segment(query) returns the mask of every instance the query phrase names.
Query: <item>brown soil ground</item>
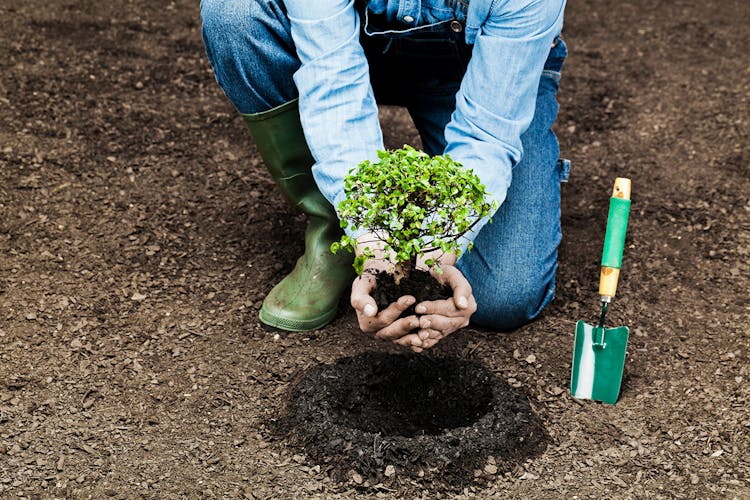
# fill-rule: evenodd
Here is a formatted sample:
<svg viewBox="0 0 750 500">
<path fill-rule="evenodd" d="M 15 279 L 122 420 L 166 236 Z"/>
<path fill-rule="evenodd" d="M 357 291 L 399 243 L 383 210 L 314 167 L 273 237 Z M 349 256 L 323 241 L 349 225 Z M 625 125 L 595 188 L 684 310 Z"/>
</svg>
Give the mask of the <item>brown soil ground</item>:
<svg viewBox="0 0 750 500">
<path fill-rule="evenodd" d="M 375 485 L 353 472 L 343 484 L 332 480 L 325 467 L 271 436 L 270 427 L 284 410 L 291 382 L 313 366 L 373 350 L 397 351 L 360 334 L 347 307 L 330 326 L 314 333 L 276 336 L 259 328 L 256 315 L 263 296 L 293 265 L 302 248 L 303 219 L 295 215 L 275 189 L 239 119 L 214 82 L 199 39 L 198 2 L 1 1 L 0 6 L 0 298 L 0 497 L 191 497 L 438 497 L 451 495 L 438 480 L 422 482 L 395 474 Z M 563 229 L 557 298 L 538 321 L 508 335 L 466 328 L 441 344 L 438 354 L 476 360 L 510 383 L 527 391 L 552 440 L 544 453 L 497 473 L 491 460 L 457 494 L 463 497 L 750 498 L 750 378 L 747 292 L 750 288 L 750 60 L 748 49 L 750 6 L 745 0 L 714 1 L 578 0 L 569 3 L 565 32 L 571 51 L 561 86 L 558 130 L 564 155 L 573 161 L 573 176 L 564 188 Z M 609 325 L 630 325 L 631 339 L 622 399 L 615 407 L 573 400 L 566 393 L 575 320 L 596 321 L 598 266 L 609 192 L 614 176 L 631 176 L 634 187 L 631 227 L 619 295 L 609 315 Z M 388 145 L 418 144 L 416 133 L 402 110 L 382 110 Z"/>
</svg>

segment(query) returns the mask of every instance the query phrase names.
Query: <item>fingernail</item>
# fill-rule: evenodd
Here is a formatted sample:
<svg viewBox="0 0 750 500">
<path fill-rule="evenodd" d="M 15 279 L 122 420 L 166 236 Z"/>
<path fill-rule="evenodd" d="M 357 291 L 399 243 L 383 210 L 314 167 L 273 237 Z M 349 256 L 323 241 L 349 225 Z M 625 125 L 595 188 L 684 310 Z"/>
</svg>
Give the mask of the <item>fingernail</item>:
<svg viewBox="0 0 750 500">
<path fill-rule="evenodd" d="M 420 305 L 416 307 L 415 310 L 417 313 L 422 314 L 426 312 L 426 307 L 422 305 Z"/>
<path fill-rule="evenodd" d="M 429 338 L 429 333 L 425 331 L 420 331 L 419 334 L 420 339 L 425 340 Z"/>
<path fill-rule="evenodd" d="M 371 304 L 367 304 L 364 308 L 364 312 L 365 316 L 371 317 L 375 315 L 377 311 L 377 308 Z"/>
<path fill-rule="evenodd" d="M 424 327 L 425 329 L 430 328 L 431 324 L 432 323 L 428 320 L 425 320 Z"/>
<path fill-rule="evenodd" d="M 468 303 L 466 297 L 462 296 L 458 298 L 457 303 L 458 307 L 463 308 L 467 307 Z"/>
<path fill-rule="evenodd" d="M 412 320 L 410 323 L 410 328 L 413 329 L 418 328 L 419 326 L 419 322 L 416 320 Z"/>
</svg>

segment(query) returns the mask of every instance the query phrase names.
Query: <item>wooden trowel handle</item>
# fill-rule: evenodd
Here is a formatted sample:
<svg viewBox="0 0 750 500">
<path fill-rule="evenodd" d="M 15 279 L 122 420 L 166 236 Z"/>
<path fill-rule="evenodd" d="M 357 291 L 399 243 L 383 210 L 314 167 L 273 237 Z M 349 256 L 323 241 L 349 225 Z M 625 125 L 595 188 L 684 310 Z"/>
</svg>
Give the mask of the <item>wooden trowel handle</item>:
<svg viewBox="0 0 750 500">
<path fill-rule="evenodd" d="M 621 266 L 630 208 L 631 180 L 626 178 L 616 178 L 610 203 L 601 266 L 599 293 L 603 301 L 609 302 L 615 296 L 619 277 L 619 273 Z"/>
</svg>

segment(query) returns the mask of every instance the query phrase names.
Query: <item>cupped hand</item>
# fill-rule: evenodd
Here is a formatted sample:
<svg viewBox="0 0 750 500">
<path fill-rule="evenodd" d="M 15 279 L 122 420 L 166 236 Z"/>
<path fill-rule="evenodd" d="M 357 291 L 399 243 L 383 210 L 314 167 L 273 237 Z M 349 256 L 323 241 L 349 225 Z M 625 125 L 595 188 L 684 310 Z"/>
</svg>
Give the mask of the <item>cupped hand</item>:
<svg viewBox="0 0 750 500">
<path fill-rule="evenodd" d="M 382 340 L 390 341 L 418 352 L 422 351 L 422 339 L 415 331 L 420 325 L 419 317 L 412 315 L 403 318 L 399 318 L 403 312 L 415 303 L 415 298 L 409 295 L 403 296 L 380 312 L 371 294 L 376 285 L 376 277 L 372 271 L 366 271 L 352 283 L 351 304 L 356 311 L 359 324 L 362 331 Z"/>
<path fill-rule="evenodd" d="M 477 309 L 477 304 L 472 292 L 471 285 L 459 269 L 452 265 L 441 264 L 442 274 L 433 273 L 436 279 L 442 283 L 450 286 L 453 291 L 453 295 L 450 299 L 420 302 L 415 308 L 415 313 L 420 314 L 418 335 L 421 343 L 420 350 L 432 347 L 445 337 L 459 329 L 468 326 L 471 317 Z"/>
</svg>

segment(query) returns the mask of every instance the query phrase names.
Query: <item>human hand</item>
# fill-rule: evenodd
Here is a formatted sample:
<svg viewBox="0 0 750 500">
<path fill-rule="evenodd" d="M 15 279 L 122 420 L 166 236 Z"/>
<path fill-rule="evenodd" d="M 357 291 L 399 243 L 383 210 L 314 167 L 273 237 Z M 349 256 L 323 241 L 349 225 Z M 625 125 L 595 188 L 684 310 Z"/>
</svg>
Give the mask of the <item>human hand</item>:
<svg viewBox="0 0 750 500">
<path fill-rule="evenodd" d="M 377 235 L 373 233 L 368 233 L 359 237 L 357 241 L 357 254 L 362 255 L 369 251 L 373 258 L 368 259 L 364 266 L 365 271 L 352 283 L 351 303 L 357 314 L 360 330 L 377 338 L 415 349 L 419 349 L 421 340 L 415 331 L 419 326 L 419 321 L 416 315 L 400 318 L 401 314 L 415 303 L 416 299 L 412 296 L 403 296 L 380 312 L 370 292 L 376 287 L 376 273 L 381 272 L 394 273 L 394 262 L 386 258 L 386 253 L 383 247 L 384 235 Z"/>
<path fill-rule="evenodd" d="M 470 285 L 464 275 L 455 266 L 448 264 L 441 264 L 442 274 L 433 273 L 437 280 L 450 286 L 453 291 L 453 295 L 450 299 L 420 302 L 415 308 L 415 313 L 420 314 L 418 335 L 421 342 L 418 352 L 424 349 L 432 347 L 448 335 L 469 324 L 471 315 L 477 310 L 477 304 Z"/>
<path fill-rule="evenodd" d="M 380 339 L 390 341 L 402 346 L 411 348 L 417 352 L 421 351 L 422 340 L 418 334 L 414 332 L 420 325 L 419 319 L 414 314 L 400 319 L 400 316 L 404 311 L 415 303 L 415 298 L 409 295 L 403 296 L 383 310 L 379 312 L 376 303 L 370 294 L 376 285 L 376 278 L 374 272 L 370 269 L 357 278 L 352 284 L 351 303 L 357 314 L 359 326 L 362 331 Z"/>
</svg>

